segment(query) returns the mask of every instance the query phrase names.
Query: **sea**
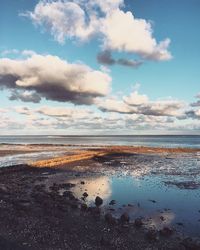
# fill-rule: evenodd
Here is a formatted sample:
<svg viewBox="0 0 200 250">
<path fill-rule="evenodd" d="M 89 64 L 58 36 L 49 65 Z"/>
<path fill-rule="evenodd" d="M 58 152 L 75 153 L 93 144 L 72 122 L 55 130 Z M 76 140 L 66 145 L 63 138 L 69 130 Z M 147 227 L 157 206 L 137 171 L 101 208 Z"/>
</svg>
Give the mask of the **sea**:
<svg viewBox="0 0 200 250">
<path fill-rule="evenodd" d="M 58 135 L 36 135 L 32 136 L 28 135 L 12 135 L 10 136 L 0 136 L 0 144 L 57 144 L 80 145 L 89 145 L 87 146 L 96 145 L 114 145 L 141 146 L 162 147 L 166 147 L 173 148 L 177 147 L 188 148 L 200 148 L 200 135 L 108 135 L 91 136 L 87 135 L 82 136 Z"/>
</svg>

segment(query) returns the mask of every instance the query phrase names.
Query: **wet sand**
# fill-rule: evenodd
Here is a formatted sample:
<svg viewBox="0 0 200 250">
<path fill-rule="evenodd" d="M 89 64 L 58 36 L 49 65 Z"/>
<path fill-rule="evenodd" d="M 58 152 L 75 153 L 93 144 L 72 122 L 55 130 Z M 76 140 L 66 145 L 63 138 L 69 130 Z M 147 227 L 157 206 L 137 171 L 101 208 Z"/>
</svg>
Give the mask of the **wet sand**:
<svg viewBox="0 0 200 250">
<path fill-rule="evenodd" d="M 171 215 L 167 207 L 156 218 L 150 218 L 139 216 L 146 206 L 153 207 L 159 203 L 159 196 L 156 200 L 152 190 L 152 196 L 145 197 L 146 203 L 141 203 L 140 198 L 141 194 L 134 192 L 134 198 L 132 203 L 121 203 L 128 201 L 125 192 L 114 201 L 109 184 L 112 179 L 112 185 L 117 184 L 117 191 L 125 185 L 129 189 L 128 178 L 133 177 L 135 181 L 140 179 L 140 185 L 145 176 L 170 176 L 170 180 L 164 177 L 162 186 L 175 186 L 184 189 L 199 190 L 198 177 L 191 182 L 182 178 L 183 177 L 198 170 L 200 150 L 186 149 L 170 149 L 135 147 L 99 147 L 72 149 L 73 154 L 60 156 L 53 159 L 45 159 L 22 165 L 0 168 L 0 218 L 1 222 L 0 233 L 0 249 L 175 249 L 200 249 L 198 234 L 193 238 L 182 232 L 180 220 L 178 228 L 170 222 Z M 184 171 L 179 167 L 183 163 L 191 164 L 191 168 Z M 172 174 L 176 174 L 177 179 L 171 180 Z M 70 146 L 64 146 L 68 154 Z M 158 219 L 160 228 L 155 226 Z"/>
</svg>

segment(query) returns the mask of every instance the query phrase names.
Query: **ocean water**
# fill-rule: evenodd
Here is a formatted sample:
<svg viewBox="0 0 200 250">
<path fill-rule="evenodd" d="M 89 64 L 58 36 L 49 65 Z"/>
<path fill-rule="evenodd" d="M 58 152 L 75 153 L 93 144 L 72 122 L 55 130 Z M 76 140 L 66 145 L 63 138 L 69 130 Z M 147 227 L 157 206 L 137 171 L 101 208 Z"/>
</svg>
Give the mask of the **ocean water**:
<svg viewBox="0 0 200 250">
<path fill-rule="evenodd" d="M 25 136 L 0 136 L 0 144 L 4 143 L 15 144 L 59 144 L 82 145 L 126 145 L 141 146 L 164 147 L 181 147 L 196 148 L 200 148 L 200 135 L 137 135 L 126 135 L 98 136 L 52 136 L 48 135 L 44 136 L 29 136 L 23 135 Z"/>
</svg>

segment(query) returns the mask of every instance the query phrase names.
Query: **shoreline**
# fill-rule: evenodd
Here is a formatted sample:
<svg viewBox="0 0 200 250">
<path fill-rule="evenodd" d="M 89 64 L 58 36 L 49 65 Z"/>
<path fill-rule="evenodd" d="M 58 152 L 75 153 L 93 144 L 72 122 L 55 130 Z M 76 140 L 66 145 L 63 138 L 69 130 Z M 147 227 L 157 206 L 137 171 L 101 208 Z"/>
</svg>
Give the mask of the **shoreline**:
<svg viewBox="0 0 200 250">
<path fill-rule="evenodd" d="M 61 249 L 132 249 L 141 250 L 139 249 L 179 250 L 200 249 L 199 239 L 193 238 L 183 234 L 170 225 L 167 225 L 161 229 L 152 228 L 148 226 L 146 220 L 139 217 L 132 220 L 126 211 L 117 217 L 113 215 L 114 207 L 111 205 L 107 207 L 106 202 L 106 198 L 100 195 L 98 203 L 95 204 L 95 196 L 92 196 L 89 189 L 87 178 L 93 178 L 97 188 L 104 188 L 95 178 L 99 176 L 112 176 L 114 170 L 121 176 L 124 170 L 120 167 L 126 157 L 130 162 L 138 156 L 146 162 L 148 162 L 149 157 L 159 156 L 160 160 L 176 158 L 183 154 L 192 156 L 200 151 L 196 149 L 164 148 L 117 146 L 102 147 L 97 147 L 72 149 L 73 154 L 35 162 L 29 165 L 25 164 L 21 165 L 0 168 L 0 218 L 1 222 L 0 235 L 0 246 L 3 245 L 3 249 L 50 249 L 54 250 Z M 73 191 L 77 188 L 81 190 L 82 197 Z M 127 208 L 131 208 L 132 204 L 127 204 Z M 87 194 L 92 202 L 86 202 L 88 199 Z M 155 203 L 154 199 L 147 202 Z M 114 205 L 114 200 L 108 201 Z M 130 169 L 128 174 L 132 173 L 132 169 Z M 137 202 L 133 207 L 137 207 Z"/>
<path fill-rule="evenodd" d="M 94 145 L 96 144 L 91 145 L 79 144 L 80 145 L 72 144 L 11 144 L 3 143 L 1 144 L 0 145 L 0 157 L 12 155 L 23 154 L 31 153 L 44 152 L 48 151 L 51 148 L 55 150 L 59 150 L 63 149 L 68 150 L 72 150 L 75 148 L 82 150 L 80 149 L 87 149 L 91 150 L 96 149 L 101 149 L 107 152 L 114 151 L 121 153 L 120 152 L 124 153 L 126 151 L 132 153 L 150 153 L 148 152 L 157 153 L 196 153 L 200 152 L 200 148 L 180 147 L 168 147 L 138 146 L 110 145 Z"/>
<path fill-rule="evenodd" d="M 84 200 L 81 200 L 74 196 L 70 190 L 75 185 L 68 182 L 55 184 L 54 182 L 47 190 L 45 184 L 46 175 L 54 175 L 67 170 L 43 168 L 45 169 L 33 168 L 26 165 L 19 165 L 6 168 L 0 170 L 1 175 L 0 196 L 1 196 L 0 213 L 1 224 L 0 233 L 0 245 L 4 250 L 9 249 L 50 249 L 54 250 L 59 249 L 80 249 L 85 245 L 84 249 L 133 249 L 133 245 L 135 250 L 150 249 L 176 250 L 189 249 L 199 249 L 198 241 L 194 238 L 184 236 L 175 231 L 172 227 L 165 227 L 163 230 L 147 229 L 141 219 L 139 218 L 134 221 L 130 221 L 128 214 L 125 213 L 120 217 L 116 219 L 110 212 L 105 213 L 100 206 L 91 206 L 85 205 Z M 63 197 L 58 193 L 61 188 L 65 190 Z"/>
</svg>

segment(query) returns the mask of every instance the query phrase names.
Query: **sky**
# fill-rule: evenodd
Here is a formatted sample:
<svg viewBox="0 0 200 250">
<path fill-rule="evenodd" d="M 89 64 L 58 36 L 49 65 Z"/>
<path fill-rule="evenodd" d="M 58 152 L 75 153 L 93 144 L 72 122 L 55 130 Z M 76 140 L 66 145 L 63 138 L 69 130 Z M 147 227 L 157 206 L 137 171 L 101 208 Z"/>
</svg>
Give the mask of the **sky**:
<svg viewBox="0 0 200 250">
<path fill-rule="evenodd" d="M 94 135 L 111 134 L 200 134 L 200 29 L 199 0 L 170 1 L 166 0 L 34 0 L 1 0 L 0 5 L 0 113 L 1 117 L 0 130 L 0 135 L 19 134 L 52 134 L 75 135 L 90 134 Z"/>
</svg>

